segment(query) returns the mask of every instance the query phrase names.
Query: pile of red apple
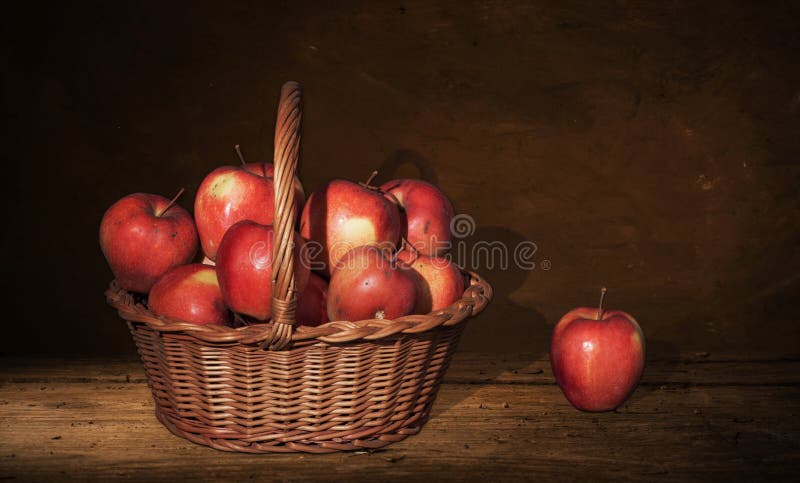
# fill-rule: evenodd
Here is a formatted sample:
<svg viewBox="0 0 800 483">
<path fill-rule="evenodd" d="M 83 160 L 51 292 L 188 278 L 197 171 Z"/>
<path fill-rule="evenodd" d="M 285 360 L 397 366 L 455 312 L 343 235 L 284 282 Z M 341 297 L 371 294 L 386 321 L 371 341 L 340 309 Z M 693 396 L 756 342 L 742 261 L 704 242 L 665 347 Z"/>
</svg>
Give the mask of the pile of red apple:
<svg viewBox="0 0 800 483">
<path fill-rule="evenodd" d="M 100 245 L 120 288 L 148 295 L 148 306 L 155 314 L 197 324 L 239 325 L 267 321 L 271 315 L 274 197 L 273 164 L 244 162 L 239 166 L 221 166 L 207 175 L 199 187 L 194 204 L 194 217 L 174 201 L 158 195 L 138 193 L 121 198 L 106 211 L 100 226 Z M 295 178 L 294 192 L 298 216 L 295 238 L 295 275 L 297 282 L 297 324 L 314 326 L 333 320 L 391 319 L 411 314 L 423 314 L 449 306 L 461 297 L 466 281 L 458 268 L 446 256 L 450 243 L 450 224 L 455 212 L 450 201 L 437 187 L 417 179 L 399 179 L 377 186 L 340 179 L 328 181 L 306 198 L 301 183 Z"/>
</svg>

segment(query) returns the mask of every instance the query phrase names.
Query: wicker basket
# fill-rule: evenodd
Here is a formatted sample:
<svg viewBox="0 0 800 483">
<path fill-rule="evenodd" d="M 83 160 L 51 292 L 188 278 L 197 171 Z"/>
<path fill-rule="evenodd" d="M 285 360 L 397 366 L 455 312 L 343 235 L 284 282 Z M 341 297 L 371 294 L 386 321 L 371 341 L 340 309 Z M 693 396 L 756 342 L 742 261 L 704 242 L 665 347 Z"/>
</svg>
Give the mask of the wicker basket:
<svg viewBox="0 0 800 483">
<path fill-rule="evenodd" d="M 272 321 L 238 328 L 196 325 L 155 315 L 133 295 L 113 284 L 106 293 L 107 300 L 128 323 L 142 360 L 155 403 L 156 416 L 171 432 L 194 442 L 222 450 L 257 453 L 268 452 L 304 452 L 319 453 L 381 447 L 418 432 L 426 420 L 467 318 L 481 312 L 492 297 L 491 287 L 476 274 L 467 272 L 470 282 L 461 299 L 449 307 L 424 315 L 412 315 L 392 320 L 335 321 L 316 327 L 294 326 L 295 280 L 290 246 L 296 214 L 293 192 L 293 177 L 297 166 L 301 112 L 299 84 L 290 82 L 282 87 L 275 137 L 275 242 Z"/>
</svg>

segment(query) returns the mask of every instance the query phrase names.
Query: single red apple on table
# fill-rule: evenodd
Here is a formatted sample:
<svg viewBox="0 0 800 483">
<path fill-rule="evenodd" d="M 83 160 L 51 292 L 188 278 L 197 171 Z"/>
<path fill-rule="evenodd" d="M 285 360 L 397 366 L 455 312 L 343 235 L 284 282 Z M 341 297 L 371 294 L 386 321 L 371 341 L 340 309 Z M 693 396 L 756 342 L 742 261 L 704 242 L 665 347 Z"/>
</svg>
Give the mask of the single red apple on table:
<svg viewBox="0 0 800 483">
<path fill-rule="evenodd" d="M 417 285 L 417 305 L 414 313 L 424 314 L 447 307 L 461 298 L 464 292 L 464 277 L 459 269 L 449 260 L 443 257 L 430 257 L 415 252 L 412 247 L 399 252 L 397 256 L 398 260 L 405 263 L 419 275 L 420 279 Z"/>
<path fill-rule="evenodd" d="M 272 226 L 263 225 L 249 220 L 243 220 L 230 227 L 222 239 L 217 253 L 216 268 L 225 303 L 235 312 L 253 317 L 262 321 L 269 319 L 271 315 L 273 244 L 274 232 Z M 302 292 L 308 280 L 309 274 L 309 261 L 303 259 L 303 239 L 296 235 L 294 266 L 298 293 Z"/>
<path fill-rule="evenodd" d="M 203 264 L 190 264 L 174 268 L 168 272 L 153 286 L 148 299 L 148 305 L 151 311 L 159 315 L 201 325 L 224 325 L 229 322 L 230 314 L 223 300 L 218 281 L 214 268 Z"/>
<path fill-rule="evenodd" d="M 366 319 L 391 319 L 413 313 L 417 303 L 417 275 L 402 262 L 397 263 L 389 258 L 387 252 L 373 245 L 365 245 L 353 249 L 344 254 L 338 262 L 330 281 L 328 292 L 328 316 L 330 320 L 347 320 L 354 321 Z"/>
<path fill-rule="evenodd" d="M 398 207 L 376 188 L 367 186 L 369 182 L 361 184 L 345 180 L 335 179 L 321 186 L 311 194 L 302 212 L 300 224 L 300 234 L 315 245 L 315 251 L 312 255 L 315 269 L 329 275 L 341 257 L 351 249 L 364 245 L 379 245 L 393 250 L 399 240 L 401 227 L 400 213 Z"/>
<path fill-rule="evenodd" d="M 301 325 L 313 326 L 317 326 L 328 322 L 327 307 L 327 303 L 328 283 L 321 277 L 314 273 L 310 273 L 309 279 L 305 289 L 298 294 L 296 314 L 297 323 Z"/>
<path fill-rule="evenodd" d="M 194 210 L 199 235 L 204 253 L 211 260 L 215 260 L 219 244 L 228 228 L 241 220 L 250 220 L 265 225 L 273 224 L 274 217 L 274 183 L 273 178 L 274 166 L 269 163 L 245 163 L 241 155 L 242 166 L 222 166 L 209 173 L 202 182 L 196 194 Z M 299 213 L 305 198 L 300 182 L 295 177 L 295 201 Z"/>
<path fill-rule="evenodd" d="M 599 308 L 575 308 L 562 317 L 554 329 L 550 351 L 551 366 L 558 385 L 572 405 L 584 411 L 610 411 L 621 405 L 635 389 L 643 372 L 645 357 L 645 339 L 639 324 L 631 315 L 619 310 L 603 310 L 602 305 L 606 290 L 602 288 Z"/>
<path fill-rule="evenodd" d="M 432 256 L 445 254 L 450 248 L 452 238 L 450 225 L 454 215 L 454 209 L 449 199 L 434 185 L 418 179 L 398 179 L 384 183 L 380 188 L 394 197 L 402 207 L 405 221 L 402 234 L 412 247 L 423 255 Z"/>
<path fill-rule="evenodd" d="M 198 243 L 198 237 L 191 215 L 184 209 L 174 203 L 183 191 L 182 189 L 172 201 L 158 195 L 139 193 L 129 195 L 114 203 L 105 213 L 101 222 L 99 238 L 101 248 L 119 286 L 130 291 L 146 293 L 161 276 L 172 268 L 190 262 L 196 254 Z"/>
</svg>

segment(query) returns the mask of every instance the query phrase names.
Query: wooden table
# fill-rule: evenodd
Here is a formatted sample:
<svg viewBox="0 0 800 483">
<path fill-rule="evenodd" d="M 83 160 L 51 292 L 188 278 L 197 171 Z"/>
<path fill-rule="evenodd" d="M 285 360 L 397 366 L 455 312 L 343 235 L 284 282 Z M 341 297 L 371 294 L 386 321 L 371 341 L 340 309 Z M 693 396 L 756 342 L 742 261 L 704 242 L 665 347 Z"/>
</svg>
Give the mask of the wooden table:
<svg viewBox="0 0 800 483">
<path fill-rule="evenodd" d="M 528 354 L 506 355 L 463 353 L 457 355 L 438 397 L 431 420 L 420 434 L 380 451 L 322 455 L 285 454 L 253 455 L 224 453 L 192 444 L 172 435 L 156 421 L 142 369 L 137 361 L 0 359 L 0 479 L 33 480 L 95 479 L 173 480 L 183 478 L 206 480 L 226 479 L 331 480 L 502 480 L 733 480 L 793 479 L 800 475 L 800 358 L 728 356 L 700 353 L 669 360 L 649 360 L 642 383 L 630 400 L 615 412 L 599 414 L 582 413 L 570 407 L 555 384 L 546 357 Z"/>
</svg>

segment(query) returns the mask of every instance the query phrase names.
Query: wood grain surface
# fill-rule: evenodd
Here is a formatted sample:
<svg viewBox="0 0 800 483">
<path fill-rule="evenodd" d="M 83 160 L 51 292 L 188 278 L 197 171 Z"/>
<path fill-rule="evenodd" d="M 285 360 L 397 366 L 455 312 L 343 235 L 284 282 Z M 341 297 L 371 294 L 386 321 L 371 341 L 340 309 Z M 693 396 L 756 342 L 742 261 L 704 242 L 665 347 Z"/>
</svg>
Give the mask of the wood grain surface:
<svg viewBox="0 0 800 483">
<path fill-rule="evenodd" d="M 432 418 L 420 434 L 381 451 L 323 455 L 248 455 L 223 453 L 190 443 L 168 433 L 154 418 L 151 398 L 138 360 L 3 359 L 0 374 L 0 479 L 21 481 L 87 479 L 172 480 L 186 478 L 201 480 L 348 480 L 352 481 L 419 480 L 473 480 L 502 481 L 525 480 L 737 480 L 790 479 L 800 474 L 800 424 L 795 417 L 800 409 L 800 358 L 696 354 L 649 362 L 640 387 L 625 405 L 612 413 L 593 414 L 576 411 L 568 404 L 553 381 L 548 361 L 530 354 L 501 356 L 479 353 L 459 353 L 440 392 Z"/>
</svg>

